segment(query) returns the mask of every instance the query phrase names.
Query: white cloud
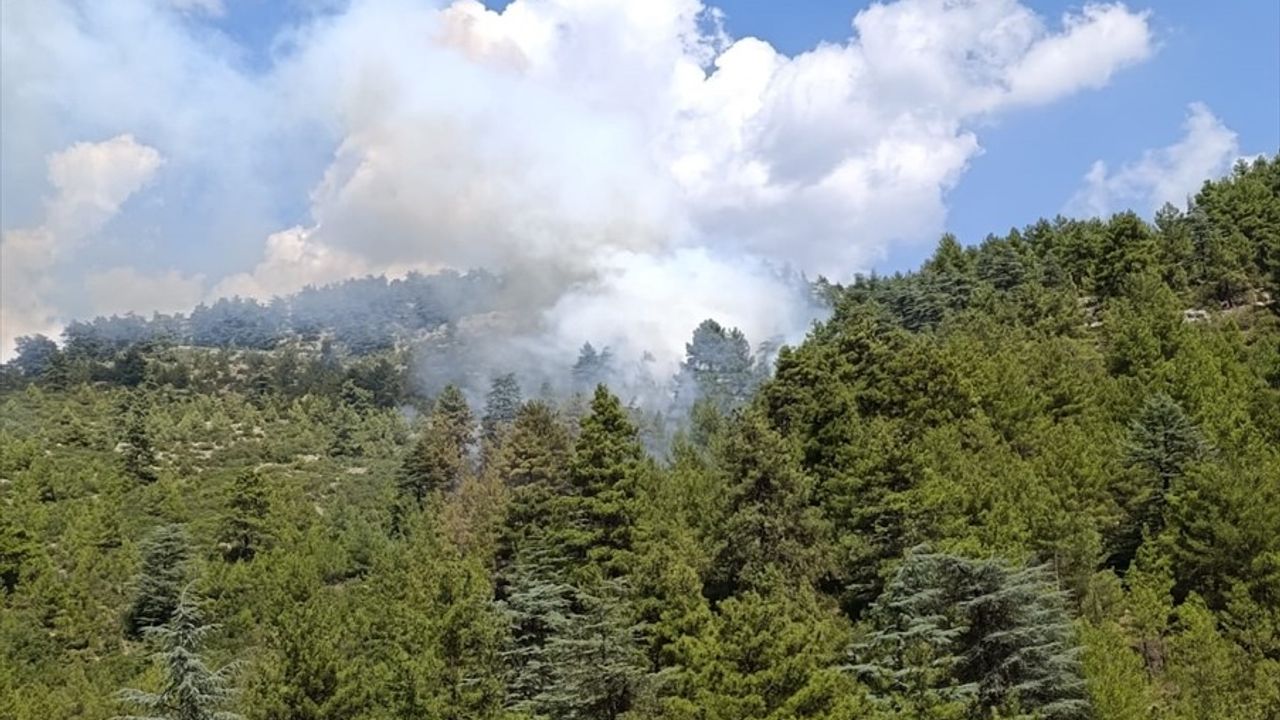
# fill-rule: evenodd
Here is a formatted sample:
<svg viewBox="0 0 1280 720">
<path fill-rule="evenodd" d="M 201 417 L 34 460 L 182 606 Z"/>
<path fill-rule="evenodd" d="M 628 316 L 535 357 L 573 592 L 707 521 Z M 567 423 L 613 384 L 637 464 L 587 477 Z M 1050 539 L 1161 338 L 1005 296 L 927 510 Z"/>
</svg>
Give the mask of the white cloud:
<svg viewBox="0 0 1280 720">
<path fill-rule="evenodd" d="M 993 114 L 1105 84 L 1115 71 L 1153 52 L 1148 17 L 1119 5 L 1089 5 L 1054 29 L 1016 0 L 903 0 L 871 6 L 853 18 L 851 39 L 788 57 L 758 38 L 728 39 L 715 11 L 694 0 L 515 0 L 499 13 L 470 0 L 439 7 L 408 0 L 355 0 L 335 11 L 315 14 L 283 34 L 265 70 L 247 70 L 239 52 L 165 8 L 138 0 L 84 4 L 50 1 L 6 15 L 3 48 L 4 98 L 5 209 L 30 207 L 21 178 L 30 179 L 30 152 L 12 137 L 39 145 L 74 132 L 132 129 L 166 154 L 168 179 L 145 214 L 120 218 L 216 251 L 203 258 L 243 257 L 251 240 L 258 249 L 230 273 L 193 265 L 180 270 L 208 275 L 215 292 L 265 296 L 360 273 L 443 267 L 504 269 L 540 288 L 562 288 L 546 309 L 546 324 L 559 330 L 601 315 L 630 295 L 620 286 L 638 277 L 663 285 L 641 309 L 669 316 L 635 321 L 671 333 L 658 345 L 677 348 L 706 305 L 675 303 L 691 276 L 675 261 L 741 274 L 741 282 L 716 281 L 739 290 L 715 305 L 732 308 L 756 280 L 761 297 L 775 297 L 756 269 L 762 262 L 843 277 L 873 265 L 893 244 L 931 242 L 946 221 L 945 196 L 981 149 L 976 130 Z M 183 1 L 179 5 L 217 11 L 219 3 Z M 581 310 L 591 297 L 601 310 Z"/>
<path fill-rule="evenodd" d="M 1181 208 L 1206 180 L 1224 175 L 1241 155 L 1237 135 L 1227 127 L 1202 103 L 1194 103 L 1189 106 L 1183 137 L 1169 146 L 1145 151 L 1140 159 L 1126 164 L 1110 173 L 1104 161 L 1096 161 L 1084 178 L 1084 185 L 1068 204 L 1068 212 L 1102 216 L 1129 208 L 1149 213 L 1169 202 Z"/>
<path fill-rule="evenodd" d="M 1042 103 L 1081 89 L 1103 87 L 1117 70 L 1146 59 L 1153 50 L 1147 12 L 1133 13 L 1120 4 L 1085 5 L 1081 15 L 1064 15 L 1065 31 L 1034 44 L 1022 58 L 1010 68 L 1007 75 L 1011 102 Z"/>
<path fill-rule="evenodd" d="M 370 267 L 360 257 L 314 242 L 310 231 L 299 226 L 272 234 L 268 239 L 263 259 L 251 272 L 237 274 L 223 279 L 209 293 L 210 298 L 239 296 L 263 299 L 298 291 L 307 285 L 338 281 L 370 272 Z"/>
<path fill-rule="evenodd" d="M 148 182 L 163 163 L 163 159 L 155 149 L 139 143 L 130 135 L 123 135 L 101 142 L 80 142 L 47 157 L 47 178 L 55 193 L 45 201 L 43 222 L 37 227 L 5 231 L 0 242 L 0 357 L 8 357 L 18 336 L 38 332 L 48 333 L 63 319 L 48 298 L 52 287 L 51 270 L 83 241 L 101 229 L 120 209 L 122 204 Z"/>
<path fill-rule="evenodd" d="M 85 280 L 85 291 L 95 311 L 104 314 L 117 314 L 134 313 L 138 314 L 188 312 L 205 297 L 204 279 L 201 275 L 187 276 L 173 270 L 152 274 L 143 273 L 131 267 L 117 267 L 105 271 L 90 273 Z"/>
</svg>

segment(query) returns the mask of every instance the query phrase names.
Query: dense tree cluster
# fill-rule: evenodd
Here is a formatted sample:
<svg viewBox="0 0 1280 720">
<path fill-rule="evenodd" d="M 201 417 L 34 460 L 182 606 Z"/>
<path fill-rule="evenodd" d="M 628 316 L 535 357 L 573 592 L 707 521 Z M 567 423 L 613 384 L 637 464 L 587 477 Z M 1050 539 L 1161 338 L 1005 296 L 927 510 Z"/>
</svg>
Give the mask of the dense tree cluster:
<svg viewBox="0 0 1280 720">
<path fill-rule="evenodd" d="M 500 374 L 474 397 L 452 385 L 425 395 L 413 387 L 403 348 L 360 353 L 264 340 L 283 321 L 295 335 L 328 335 L 337 324 L 311 290 L 276 308 L 229 301 L 164 321 L 103 321 L 69 329 L 64 349 L 39 338 L 25 339 L 0 391 L 0 717 L 18 720 L 131 716 L 265 720 L 428 718 L 527 720 L 1039 719 L 1266 720 L 1280 716 L 1280 312 L 1280 162 L 1262 158 L 1205 187 L 1184 211 L 1163 209 L 1151 224 L 1127 212 L 1109 219 L 1048 221 L 966 248 L 949 235 L 917 273 L 817 286 L 834 310 L 800 345 L 779 350 L 773 375 L 739 332 L 710 321 L 696 329 L 675 385 L 684 416 L 658 455 L 650 450 L 651 417 L 602 384 L 612 355 L 587 345 L 572 370 L 573 396 L 521 389 L 519 375 Z M 182 333 L 213 332 L 227 348 L 184 348 L 147 333 L 168 322 Z M 371 314 L 402 312 L 413 303 L 378 304 L 386 281 L 358 281 L 347 288 Z"/>
</svg>

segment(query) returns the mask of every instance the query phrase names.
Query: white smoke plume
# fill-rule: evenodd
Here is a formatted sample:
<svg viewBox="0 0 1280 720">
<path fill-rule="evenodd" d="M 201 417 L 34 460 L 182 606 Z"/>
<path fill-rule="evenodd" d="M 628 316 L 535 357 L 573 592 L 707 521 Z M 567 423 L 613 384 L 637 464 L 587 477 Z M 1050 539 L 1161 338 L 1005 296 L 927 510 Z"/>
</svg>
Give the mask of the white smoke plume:
<svg viewBox="0 0 1280 720">
<path fill-rule="evenodd" d="M 3 15 L 4 210 L 6 264 L 17 246 L 9 230 L 39 224 L 40 158 L 75 143 L 129 133 L 165 158 L 164 182 L 153 182 L 89 239 L 100 251 L 29 271 L 70 281 L 109 272 L 138 279 L 135 287 L 268 297 L 315 283 L 369 273 L 482 267 L 504 272 L 524 313 L 520 342 L 568 363 L 584 340 L 607 345 L 632 358 L 651 352 L 662 374 L 674 370 L 693 326 L 709 315 L 757 340 L 799 336 L 814 316 L 788 271 L 844 278 L 870 267 L 894 244 L 932 242 L 945 220 L 944 198 L 980 149 L 976 129 L 1003 110 L 1045 103 L 1106 83 L 1114 73 L 1154 52 L 1148 16 L 1119 4 L 1089 4 L 1054 27 L 1016 0 L 895 0 L 856 13 L 847 40 L 788 57 L 760 39 L 728 37 L 719 11 L 697 0 L 516 0 L 497 12 L 474 0 L 437 4 L 408 0 L 357 0 L 324 4 L 280 33 L 267 57 L 255 60 L 207 23 L 232 11 L 217 2 L 18 0 Z M 45 303 L 45 320 L 98 311 L 83 294 Z M 151 237 L 155 251 L 126 272 L 125 237 Z"/>
</svg>

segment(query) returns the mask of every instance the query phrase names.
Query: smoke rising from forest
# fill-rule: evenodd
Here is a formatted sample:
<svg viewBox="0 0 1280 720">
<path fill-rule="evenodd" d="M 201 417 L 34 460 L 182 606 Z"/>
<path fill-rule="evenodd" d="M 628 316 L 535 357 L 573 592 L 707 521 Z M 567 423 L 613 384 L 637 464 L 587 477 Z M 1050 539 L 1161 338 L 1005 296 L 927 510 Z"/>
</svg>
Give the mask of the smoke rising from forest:
<svg viewBox="0 0 1280 720">
<path fill-rule="evenodd" d="M 1147 15 L 1119 5 L 1089 5 L 1056 28 L 1017 1 L 942 4 L 920 0 L 874 5 L 855 16 L 849 40 L 788 57 L 760 39 L 729 37 L 719 10 L 695 0 L 517 0 L 498 12 L 472 0 L 435 4 L 398 0 L 321 4 L 281 31 L 261 58 L 202 28 L 215 21 L 220 3 L 32 3 L 9 9 L 4 27 L 5 195 L 7 277 L 41 276 L 17 297 L 6 286 L 5 352 L 17 336 L 102 312 L 143 311 L 235 295 L 264 299 L 364 274 L 485 268 L 502 274 L 512 352 L 569 362 L 585 340 L 608 346 L 632 363 L 650 354 L 663 375 L 675 369 L 693 327 L 708 316 L 742 329 L 753 342 L 800 336 L 817 313 L 799 273 L 843 278 L 872 267 L 891 247 L 930 244 L 944 224 L 944 196 L 980 150 L 974 129 L 1005 109 L 1048 102 L 1100 84 L 1153 50 Z M 94 235 L 60 232 L 45 210 L 69 204 L 94 208 Z M 87 188 L 62 185 L 45 161 L 76 142 Z M 930 40 L 906 66 L 896 48 L 923 29 Z M 25 237 L 44 244 L 36 266 L 13 253 Z"/>
</svg>

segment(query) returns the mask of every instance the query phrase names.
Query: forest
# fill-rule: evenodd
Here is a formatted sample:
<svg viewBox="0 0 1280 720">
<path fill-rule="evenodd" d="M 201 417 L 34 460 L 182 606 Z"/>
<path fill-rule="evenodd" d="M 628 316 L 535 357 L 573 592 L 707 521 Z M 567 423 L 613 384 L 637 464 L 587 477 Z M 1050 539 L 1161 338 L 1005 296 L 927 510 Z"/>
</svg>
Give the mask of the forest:
<svg viewBox="0 0 1280 720">
<path fill-rule="evenodd" d="M 1179 207 L 1087 219 L 1050 218 L 967 246 L 948 234 L 916 272 L 812 283 L 828 313 L 798 345 L 776 348 L 708 318 L 692 335 L 684 362 L 657 404 L 618 390 L 608 349 L 587 344 L 559 383 L 532 384 L 520 366 L 485 378 L 485 386 L 424 382 L 417 338 L 495 309 L 502 278 L 483 272 L 358 279 L 264 304 L 234 297 L 175 316 L 101 318 L 69 324 L 61 340 L 28 336 L 0 373 L 0 717 L 27 720 L 134 718 L 280 720 L 500 719 L 505 720 L 978 720 L 1272 720 L 1280 716 L 1280 156 L 1244 161 Z"/>
</svg>

